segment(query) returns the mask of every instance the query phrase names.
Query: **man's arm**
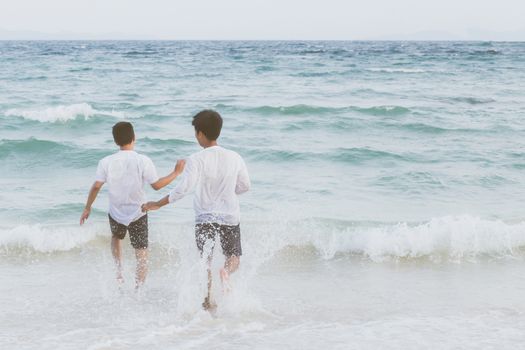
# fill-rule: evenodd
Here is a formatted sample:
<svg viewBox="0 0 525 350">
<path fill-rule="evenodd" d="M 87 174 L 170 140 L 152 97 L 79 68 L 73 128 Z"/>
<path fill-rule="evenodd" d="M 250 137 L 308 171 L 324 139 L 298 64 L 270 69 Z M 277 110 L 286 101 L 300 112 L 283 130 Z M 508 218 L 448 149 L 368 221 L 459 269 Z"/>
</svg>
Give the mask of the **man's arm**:
<svg viewBox="0 0 525 350">
<path fill-rule="evenodd" d="M 146 203 L 142 205 L 142 211 L 145 212 L 153 210 L 157 210 L 166 205 L 169 204 L 169 195 L 167 195 L 158 201 L 151 201 Z"/>
<path fill-rule="evenodd" d="M 185 160 L 178 160 L 174 169 L 170 174 L 166 176 L 161 178 L 157 181 L 151 184 L 152 188 L 157 191 L 168 185 L 173 181 L 183 172 L 185 165 Z"/>
<path fill-rule="evenodd" d="M 84 209 L 80 219 L 80 225 L 83 225 L 86 220 L 87 220 L 89 216 L 91 211 L 91 207 L 104 183 L 104 182 L 99 181 L 95 181 L 92 186 L 89 192 L 88 198 Z"/>
<path fill-rule="evenodd" d="M 199 178 L 199 172 L 195 163 L 196 162 L 189 160 L 185 165 L 184 171 L 182 179 L 170 193 L 169 195 L 164 197 L 160 200 L 156 202 L 149 202 L 142 205 L 142 211 L 146 212 L 150 210 L 156 210 L 163 206 L 182 198 L 193 190 L 197 183 Z"/>
<path fill-rule="evenodd" d="M 240 163 L 241 161 L 240 169 L 237 177 L 237 181 L 236 185 L 235 192 L 238 195 L 242 194 L 246 192 L 250 189 L 251 185 L 250 179 L 248 173 L 245 163 L 241 157 Z"/>
</svg>

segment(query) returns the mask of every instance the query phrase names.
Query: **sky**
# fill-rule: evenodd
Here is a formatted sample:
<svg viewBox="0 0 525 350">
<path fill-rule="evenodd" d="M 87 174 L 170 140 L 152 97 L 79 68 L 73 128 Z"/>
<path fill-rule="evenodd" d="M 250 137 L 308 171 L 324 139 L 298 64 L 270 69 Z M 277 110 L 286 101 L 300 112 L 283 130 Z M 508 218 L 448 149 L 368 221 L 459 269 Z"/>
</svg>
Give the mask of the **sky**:
<svg viewBox="0 0 525 350">
<path fill-rule="evenodd" d="M 77 0 L 0 0 L 0 39 L 114 39 L 231 40 L 375 40 L 525 40 L 525 0 L 308 0 Z"/>
</svg>

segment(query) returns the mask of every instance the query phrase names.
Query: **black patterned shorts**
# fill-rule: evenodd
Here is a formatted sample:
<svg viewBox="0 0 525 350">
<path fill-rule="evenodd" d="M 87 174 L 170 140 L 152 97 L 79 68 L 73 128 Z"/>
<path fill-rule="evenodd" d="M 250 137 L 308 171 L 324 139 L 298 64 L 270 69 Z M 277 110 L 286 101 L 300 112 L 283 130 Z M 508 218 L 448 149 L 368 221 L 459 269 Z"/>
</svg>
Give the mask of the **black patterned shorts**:
<svg viewBox="0 0 525 350">
<path fill-rule="evenodd" d="M 117 222 L 108 214 L 112 235 L 120 239 L 124 239 L 127 231 L 129 231 L 130 239 L 132 247 L 136 249 L 144 249 L 148 247 L 148 218 L 147 214 L 136 220 L 132 222 L 127 226 Z"/>
<path fill-rule="evenodd" d="M 202 256 L 205 251 L 208 258 L 212 256 L 217 234 L 219 237 L 223 253 L 226 257 L 237 256 L 242 256 L 242 250 L 240 236 L 240 225 L 233 226 L 227 225 L 221 225 L 217 223 L 204 223 L 202 224 L 196 224 L 195 229 L 196 244 Z"/>
</svg>

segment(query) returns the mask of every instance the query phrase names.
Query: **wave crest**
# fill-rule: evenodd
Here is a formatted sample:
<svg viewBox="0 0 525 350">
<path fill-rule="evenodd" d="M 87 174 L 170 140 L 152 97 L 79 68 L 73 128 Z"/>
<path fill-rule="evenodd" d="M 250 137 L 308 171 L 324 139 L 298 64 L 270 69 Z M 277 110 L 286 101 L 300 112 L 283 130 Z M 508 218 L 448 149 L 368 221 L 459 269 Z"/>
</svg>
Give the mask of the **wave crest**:
<svg viewBox="0 0 525 350">
<path fill-rule="evenodd" d="M 16 162 L 10 162 L 6 163 L 6 168 L 14 167 L 16 169 L 22 165 L 27 168 L 31 168 L 39 166 L 49 167 L 50 163 L 54 164 L 58 158 L 67 161 L 63 163 L 64 166 L 79 167 L 93 166 L 99 159 L 108 154 L 108 151 L 104 149 L 91 149 L 79 147 L 69 143 L 64 143 L 47 140 L 43 140 L 32 138 L 23 140 L 0 140 L 0 159 L 5 159 L 10 157 L 17 158 Z"/>
<path fill-rule="evenodd" d="M 396 116 L 406 114 L 412 112 L 409 108 L 401 106 L 392 106 L 388 105 L 365 107 L 352 106 L 342 107 L 330 107 L 301 104 L 286 106 L 267 106 L 245 107 L 218 104 L 215 108 L 220 110 L 225 109 L 235 111 L 250 112 L 262 115 L 314 115 L 337 114 L 351 112 L 356 112 L 362 114 L 378 116 Z"/>
<path fill-rule="evenodd" d="M 78 103 L 80 104 L 62 105 L 40 109 L 30 109 L 26 110 L 22 109 L 10 109 L 5 112 L 6 116 L 13 116 L 40 122 L 66 122 L 71 120 L 82 119 L 86 120 L 96 115 L 107 115 L 115 117 L 122 117 L 121 113 L 113 111 L 101 111 L 94 109 L 89 103 Z"/>
<path fill-rule="evenodd" d="M 385 262 L 395 260 L 419 260 L 424 259 L 436 262 L 448 262 L 471 261 L 484 257 L 498 258 L 522 256 L 525 245 L 525 222 L 509 224 L 499 220 L 486 220 L 470 216 L 465 215 L 436 218 L 424 223 L 416 224 L 407 223 L 371 225 L 355 223 L 343 225 L 329 225 L 319 230 L 319 223 L 315 223 L 309 230 L 294 233 L 285 240 L 281 239 L 279 244 L 275 244 L 282 249 L 290 246 L 300 248 L 313 247 L 319 256 L 325 259 L 331 259 L 342 254 L 357 255 L 375 262 Z M 304 232 L 312 232 L 305 235 Z"/>
<path fill-rule="evenodd" d="M 37 225 L 22 225 L 7 229 L 0 229 L 0 251 L 7 255 L 11 251 L 17 253 L 21 250 L 26 250 L 42 253 L 64 252 L 84 245 L 100 236 L 108 236 L 107 229 L 105 231 L 102 226 L 94 226 L 90 228 L 81 227 L 47 226 Z"/>
<path fill-rule="evenodd" d="M 284 254 L 292 258 L 299 258 L 299 254 L 314 254 L 324 259 L 331 259 L 350 254 L 375 262 L 384 262 L 406 260 L 426 260 L 438 263 L 469 261 L 474 262 L 482 258 L 514 258 L 523 256 L 525 249 L 525 222 L 511 223 L 463 215 L 435 218 L 419 224 L 403 222 L 395 224 L 316 219 L 289 221 L 243 222 L 243 245 L 245 249 L 245 258 L 257 266 Z M 100 223 L 86 227 L 23 225 L 7 229 L 0 229 L 0 252 L 11 255 L 24 250 L 47 253 L 67 251 L 97 241 L 97 237 L 109 237 L 108 229 L 105 224 Z M 163 255 L 172 254 L 174 249 L 184 255 L 195 253 L 192 231 L 193 227 L 190 223 L 182 225 L 178 224 L 165 224 L 152 226 L 152 243 L 157 253 Z M 175 229 L 179 234 L 173 235 Z"/>
</svg>

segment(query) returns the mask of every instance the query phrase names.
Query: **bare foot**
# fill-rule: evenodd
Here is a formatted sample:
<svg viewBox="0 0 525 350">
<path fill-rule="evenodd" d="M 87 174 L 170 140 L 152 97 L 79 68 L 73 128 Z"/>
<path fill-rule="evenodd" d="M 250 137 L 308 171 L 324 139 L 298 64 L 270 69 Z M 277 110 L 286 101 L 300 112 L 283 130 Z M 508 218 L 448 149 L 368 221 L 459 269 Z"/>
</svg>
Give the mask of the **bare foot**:
<svg viewBox="0 0 525 350">
<path fill-rule="evenodd" d="M 118 272 L 117 273 L 116 279 L 119 286 L 123 285 L 124 283 L 124 279 L 122 274 L 120 271 Z"/>
<path fill-rule="evenodd" d="M 202 304 L 203 309 L 210 312 L 214 312 L 216 310 L 217 306 L 217 304 L 209 299 L 209 297 L 206 297 L 204 300 L 204 302 Z"/>
<path fill-rule="evenodd" d="M 221 268 L 220 271 L 219 271 L 222 284 L 223 292 L 225 293 L 229 293 L 231 290 L 232 289 L 230 284 L 229 277 L 229 273 L 223 268 Z"/>
</svg>

